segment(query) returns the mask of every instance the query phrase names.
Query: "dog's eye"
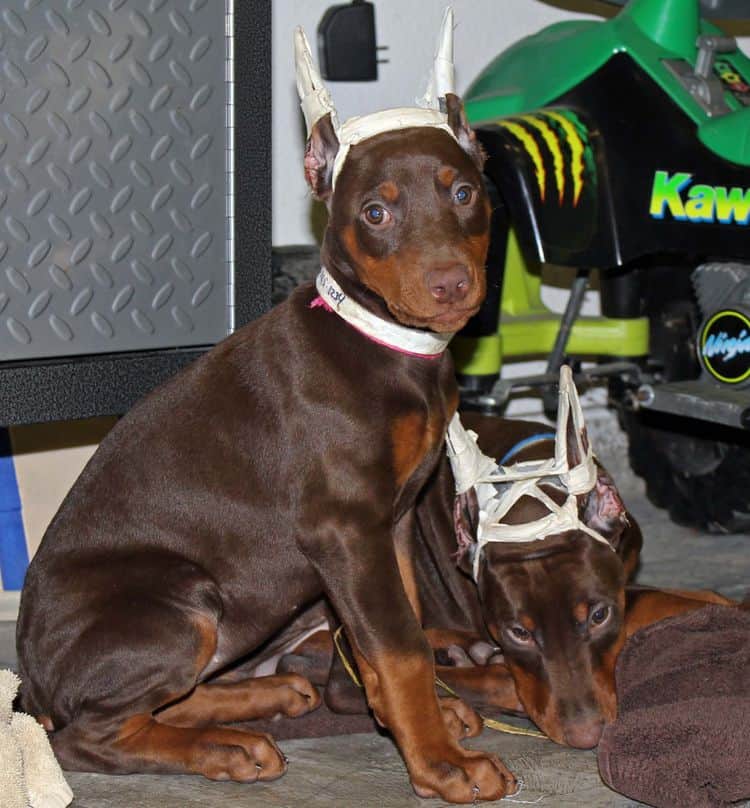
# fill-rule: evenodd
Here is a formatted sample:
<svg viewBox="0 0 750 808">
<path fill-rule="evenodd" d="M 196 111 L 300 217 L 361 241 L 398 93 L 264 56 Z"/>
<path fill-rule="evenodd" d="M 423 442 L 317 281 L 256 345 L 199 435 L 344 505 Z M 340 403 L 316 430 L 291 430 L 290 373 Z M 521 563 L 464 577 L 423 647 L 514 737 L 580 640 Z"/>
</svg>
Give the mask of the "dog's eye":
<svg viewBox="0 0 750 808">
<path fill-rule="evenodd" d="M 594 625 L 601 626 L 609 619 L 611 612 L 610 606 L 599 605 L 590 613 L 590 622 Z"/>
<path fill-rule="evenodd" d="M 509 628 L 509 633 L 516 642 L 527 644 L 531 642 L 533 638 L 530 632 L 522 626 L 518 625 L 514 625 Z"/>
<path fill-rule="evenodd" d="M 363 211 L 364 216 L 368 223 L 377 226 L 381 225 L 388 221 L 390 215 L 386 209 L 382 206 L 377 204 L 369 204 Z"/>
<path fill-rule="evenodd" d="M 457 204 L 462 205 L 466 205 L 470 203 L 473 197 L 473 189 L 467 185 L 461 185 L 454 193 L 454 199 Z"/>
</svg>

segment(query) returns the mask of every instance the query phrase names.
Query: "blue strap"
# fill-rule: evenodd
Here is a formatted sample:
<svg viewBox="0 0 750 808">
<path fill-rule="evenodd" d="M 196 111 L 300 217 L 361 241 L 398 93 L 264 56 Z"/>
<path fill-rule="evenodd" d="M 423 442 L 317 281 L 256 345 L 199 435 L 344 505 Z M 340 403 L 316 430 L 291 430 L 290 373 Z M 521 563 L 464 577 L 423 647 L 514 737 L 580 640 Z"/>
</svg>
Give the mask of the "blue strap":
<svg viewBox="0 0 750 808">
<path fill-rule="evenodd" d="M 0 429 L 0 573 L 2 577 L 2 585 L 5 590 L 21 590 L 28 564 L 28 553 L 21 512 L 21 504 L 8 432 L 6 429 Z"/>
<path fill-rule="evenodd" d="M 542 441 L 552 439 L 553 441 L 556 437 L 556 433 L 547 432 L 529 436 L 521 440 L 512 447 L 503 457 L 499 462 L 499 465 L 504 465 L 515 455 L 522 450 L 529 446 Z"/>
</svg>

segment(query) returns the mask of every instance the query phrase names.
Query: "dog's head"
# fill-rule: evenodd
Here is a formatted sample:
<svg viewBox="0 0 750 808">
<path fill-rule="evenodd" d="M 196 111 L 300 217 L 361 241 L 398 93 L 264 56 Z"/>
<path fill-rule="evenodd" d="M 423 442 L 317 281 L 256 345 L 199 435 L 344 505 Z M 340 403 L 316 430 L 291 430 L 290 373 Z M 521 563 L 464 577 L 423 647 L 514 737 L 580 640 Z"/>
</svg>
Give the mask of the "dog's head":
<svg viewBox="0 0 750 808">
<path fill-rule="evenodd" d="M 306 179 L 315 197 L 325 202 L 330 215 L 323 250 L 323 260 L 385 302 L 387 309 L 400 323 L 442 333 L 458 331 L 478 309 L 485 295 L 485 262 L 489 239 L 490 206 L 481 175 L 484 155 L 467 122 L 460 99 L 453 93 L 451 81 L 437 82 L 427 93 L 428 107 L 387 110 L 338 124 L 330 97 L 315 72 L 310 78 L 311 61 L 302 44 L 304 72 L 300 90 L 310 129 L 304 161 Z M 452 72 L 452 19 L 446 16 L 434 74 Z M 446 50 L 451 54 L 451 59 L 439 57 Z"/>
<path fill-rule="evenodd" d="M 484 618 L 489 632 L 502 651 L 506 663 L 513 676 L 519 700 L 535 723 L 554 741 L 583 749 L 597 745 L 604 724 L 616 718 L 614 667 L 625 638 L 625 585 L 640 548 L 640 532 L 635 522 L 627 519 L 625 509 L 613 482 L 605 470 L 598 466 L 596 483 L 590 491 L 576 497 L 579 520 L 609 542 L 610 547 L 583 530 L 569 530 L 547 536 L 542 541 L 492 542 L 483 545 L 477 583 Z M 550 514 L 541 501 L 524 495 L 503 518 L 504 525 L 526 526 Z M 493 448 L 491 419 L 478 419 L 470 425 L 479 432 L 479 440 L 485 450 Z M 470 536 L 476 531 L 476 509 L 469 498 L 464 500 L 462 534 Z M 569 493 L 543 484 L 544 492 L 560 506 Z M 473 572 L 469 551 L 459 562 L 467 573 Z M 536 460 L 549 453 L 549 446 L 536 448 L 537 457 L 525 456 Z M 568 453 L 576 452 L 576 441 L 569 441 Z"/>
<path fill-rule="evenodd" d="M 487 562 L 479 583 L 482 610 L 490 633 L 503 650 L 505 661 L 513 676 L 519 700 L 530 717 L 554 741 L 580 748 L 596 747 L 604 724 L 616 718 L 615 662 L 624 641 L 625 573 L 621 559 L 583 532 L 570 531 L 547 538 L 541 546 L 523 552 L 520 546 L 512 551 L 494 546 L 487 548 Z"/>
</svg>

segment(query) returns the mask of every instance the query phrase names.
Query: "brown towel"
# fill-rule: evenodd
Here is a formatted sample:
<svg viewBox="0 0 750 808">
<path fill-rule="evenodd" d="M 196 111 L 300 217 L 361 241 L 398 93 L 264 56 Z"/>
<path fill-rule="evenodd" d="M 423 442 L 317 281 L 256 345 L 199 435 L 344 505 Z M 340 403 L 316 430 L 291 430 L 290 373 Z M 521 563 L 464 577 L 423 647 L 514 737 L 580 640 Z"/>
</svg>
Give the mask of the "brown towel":
<svg viewBox="0 0 750 808">
<path fill-rule="evenodd" d="M 605 729 L 597 752 L 602 779 L 616 791 L 659 808 L 713 808 L 750 798 L 750 611 L 721 606 L 709 606 L 698 611 L 659 622 L 634 634 L 619 657 L 616 674 L 619 718 Z"/>
</svg>

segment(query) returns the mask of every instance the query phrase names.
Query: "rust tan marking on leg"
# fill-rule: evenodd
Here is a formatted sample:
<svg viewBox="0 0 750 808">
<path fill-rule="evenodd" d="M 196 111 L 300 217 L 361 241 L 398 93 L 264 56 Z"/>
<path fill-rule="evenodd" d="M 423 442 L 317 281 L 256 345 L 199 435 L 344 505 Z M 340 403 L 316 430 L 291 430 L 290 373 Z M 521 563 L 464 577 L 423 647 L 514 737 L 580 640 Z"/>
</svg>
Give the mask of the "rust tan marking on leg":
<svg viewBox="0 0 750 808">
<path fill-rule="evenodd" d="M 284 773 L 286 767 L 283 756 L 269 736 L 225 728 L 211 727 L 200 729 L 168 726 L 157 722 L 150 715 L 142 714 L 130 717 L 122 723 L 113 744 L 123 758 L 121 771 L 137 771 L 161 773 L 191 773 L 200 774 L 210 779 L 246 782 L 274 779 Z"/>
<path fill-rule="evenodd" d="M 416 617 L 421 625 L 422 620 L 422 609 L 419 597 L 413 560 L 412 556 L 405 548 L 401 548 L 397 546 L 396 551 L 397 562 L 401 578 L 407 597 Z"/>
<path fill-rule="evenodd" d="M 381 653 L 371 664 L 352 644 L 354 656 L 360 671 L 368 702 L 379 722 L 393 732 L 396 737 L 400 735 L 410 737 L 416 735 L 429 737 L 434 727 L 444 728 L 434 684 L 434 666 L 430 660 L 416 654 Z"/>
<path fill-rule="evenodd" d="M 248 679 L 234 683 L 200 685 L 185 699 L 160 711 L 155 717 L 161 723 L 179 727 L 200 727 L 223 723 L 270 718 L 280 714 L 289 717 L 297 717 L 313 710 L 320 705 L 320 697 L 315 688 L 307 679 L 296 674 L 284 674 Z"/>
<path fill-rule="evenodd" d="M 437 671 L 438 677 L 456 691 L 460 696 L 468 701 L 491 705 L 503 710 L 518 713 L 525 712 L 517 694 L 515 683 L 507 667 L 501 664 L 493 664 L 484 666 L 460 667 L 438 666 Z"/>
<path fill-rule="evenodd" d="M 422 621 L 422 610 L 418 590 L 414 563 L 415 549 L 414 544 L 417 531 L 415 513 L 413 509 L 404 514 L 394 527 L 393 534 L 398 568 L 407 598 L 421 627 Z"/>
<path fill-rule="evenodd" d="M 674 590 L 658 590 L 648 591 L 638 593 L 629 606 L 626 616 L 626 629 L 628 638 L 639 629 L 666 618 L 695 611 L 713 603 L 728 606 L 736 606 L 737 603 L 710 591 L 698 591 L 694 592 Z"/>
<path fill-rule="evenodd" d="M 392 422 L 391 435 L 393 466 L 396 483 L 399 488 L 407 482 L 421 463 L 428 452 L 442 440 L 445 423 L 442 413 L 426 415 L 414 412 L 398 417 Z"/>
<path fill-rule="evenodd" d="M 202 614 L 197 614 L 193 617 L 192 621 L 198 633 L 199 641 L 196 658 L 196 675 L 200 675 L 214 656 L 217 646 L 217 629 L 215 621 L 206 615 Z"/>
<path fill-rule="evenodd" d="M 479 634 L 462 631 L 430 627 L 423 630 L 432 649 L 444 649 L 451 645 L 458 645 L 466 650 L 470 647 L 472 643 L 479 641 L 481 638 Z"/>
</svg>

